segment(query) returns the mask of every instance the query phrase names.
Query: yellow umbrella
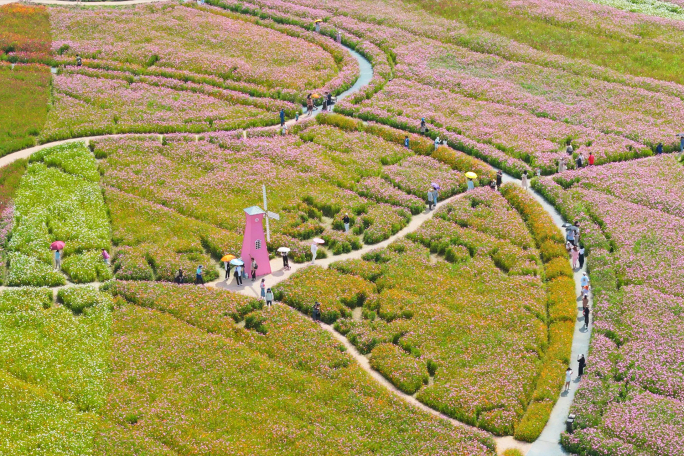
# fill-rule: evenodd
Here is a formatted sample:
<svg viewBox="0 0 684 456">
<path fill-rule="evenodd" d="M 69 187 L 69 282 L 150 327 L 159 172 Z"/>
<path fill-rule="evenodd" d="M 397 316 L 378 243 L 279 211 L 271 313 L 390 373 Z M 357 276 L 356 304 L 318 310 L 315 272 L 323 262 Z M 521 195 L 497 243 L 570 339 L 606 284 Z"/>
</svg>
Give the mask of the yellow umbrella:
<svg viewBox="0 0 684 456">
<path fill-rule="evenodd" d="M 226 262 L 228 262 L 236 258 L 237 257 L 231 254 L 227 254 L 221 258 L 221 261 Z"/>
<path fill-rule="evenodd" d="M 323 22 L 323 19 L 317 19 L 313 22 L 316 23 Z"/>
<path fill-rule="evenodd" d="M 473 172 L 468 172 L 464 175 L 468 178 L 473 179 L 477 178 L 477 174 L 476 174 Z"/>
<path fill-rule="evenodd" d="M 321 97 L 321 95 L 317 93 L 313 93 L 315 94 L 312 94 L 312 98 L 315 98 L 316 99 Z"/>
</svg>

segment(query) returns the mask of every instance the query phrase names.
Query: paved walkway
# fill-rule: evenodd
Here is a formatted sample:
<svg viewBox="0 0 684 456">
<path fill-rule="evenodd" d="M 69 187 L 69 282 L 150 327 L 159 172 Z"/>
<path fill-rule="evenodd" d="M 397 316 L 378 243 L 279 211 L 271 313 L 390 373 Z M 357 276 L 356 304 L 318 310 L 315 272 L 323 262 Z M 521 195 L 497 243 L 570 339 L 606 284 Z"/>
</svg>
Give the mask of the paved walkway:
<svg viewBox="0 0 684 456">
<path fill-rule="evenodd" d="M 494 437 L 497 444 L 497 451 L 500 455 L 505 449 L 516 448 L 528 456 L 551 456 L 566 455 L 559 443 L 560 434 L 564 429 L 564 423 L 578 385 L 576 380 L 572 385 L 569 393 L 562 393 L 554 408 L 551 417 L 539 439 L 532 444 L 517 441 L 510 437 Z M 321 324 L 322 328 L 330 333 L 345 346 L 352 357 L 381 385 L 415 407 L 449 421 L 455 425 L 471 427 L 424 405 L 411 396 L 400 391 L 380 374 L 371 368 L 367 358 L 356 350 L 345 337 L 335 331 L 330 325 Z M 416 230 L 427 220 L 433 217 L 434 210 L 414 216 L 408 226 L 390 238 L 378 244 L 364 246 L 361 250 L 316 261 L 317 265 L 324 267 L 335 261 L 360 257 L 369 250 L 382 248 Z M 129 136 L 129 134 L 117 134 L 76 138 L 44 144 L 10 154 L 0 158 L 0 167 L 5 166 L 19 159 L 26 158 L 38 151 L 48 147 L 78 141 L 88 142 L 92 140 L 110 137 Z M 369 83 L 373 75 L 371 63 L 351 49 L 346 48 L 357 60 L 360 67 L 360 76 L 352 87 L 338 96 L 340 100 L 356 92 Z M 571 360 L 576 360 L 580 353 L 587 354 L 591 330 L 584 331 L 578 317 L 574 335 Z M 258 281 L 253 283 L 248 279 L 242 287 L 235 286 L 232 282 L 219 279 L 207 285 L 230 290 L 254 297 L 259 297 Z M 277 258 L 271 261 L 272 274 L 267 277 L 267 286 L 272 286 L 286 279 L 293 272 L 310 264 L 291 264 L 292 271 L 283 271 L 281 259 Z M 160 0 L 127 0 L 118 2 L 90 2 L 80 3 L 81 6 L 109 6 L 151 3 Z M 552 217 L 560 228 L 564 222 L 557 211 L 540 196 L 532 192 L 535 197 Z M 34 0 L 34 3 L 49 4 L 76 4 L 57 0 Z M 504 181 L 521 182 L 508 175 L 504 174 Z M 579 290 L 580 271 L 575 274 L 576 286 Z M 463 195 L 457 195 L 439 203 L 442 204 Z M 317 107 L 311 117 L 318 115 L 322 111 Z M 294 125 L 295 121 L 291 120 L 285 123 L 289 127 Z M 12 3 L 12 1 L 0 0 L 0 4 Z"/>
</svg>

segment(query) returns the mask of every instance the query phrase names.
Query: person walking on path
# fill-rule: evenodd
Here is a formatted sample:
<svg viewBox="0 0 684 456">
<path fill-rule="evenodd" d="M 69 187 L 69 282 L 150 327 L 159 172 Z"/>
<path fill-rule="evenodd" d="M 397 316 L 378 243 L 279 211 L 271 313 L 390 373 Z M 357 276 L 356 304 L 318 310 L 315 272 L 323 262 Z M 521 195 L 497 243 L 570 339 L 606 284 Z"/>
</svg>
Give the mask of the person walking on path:
<svg viewBox="0 0 684 456">
<path fill-rule="evenodd" d="M 307 116 L 311 116 L 313 112 L 313 102 L 312 95 L 310 92 L 307 96 L 306 102 L 307 108 Z"/>
<path fill-rule="evenodd" d="M 251 266 L 251 276 L 252 282 L 256 281 L 256 272 L 258 268 L 258 265 L 255 259 L 253 258 L 252 257 Z"/>
<path fill-rule="evenodd" d="M 318 244 L 315 242 L 314 241 L 311 245 L 312 260 L 311 265 L 315 264 L 316 256 L 317 256 Z"/>
<path fill-rule="evenodd" d="M 270 308 L 272 305 L 274 298 L 274 296 L 271 288 L 267 288 L 266 291 L 265 296 L 266 306 Z"/>
<path fill-rule="evenodd" d="M 579 267 L 581 269 L 583 268 L 585 259 L 585 248 L 581 245 L 580 245 L 578 257 Z"/>
<path fill-rule="evenodd" d="M 349 232 L 350 224 L 350 219 L 348 215 L 348 213 L 345 213 L 343 220 L 345 230 L 345 234 Z"/>
<path fill-rule="evenodd" d="M 581 354 L 578 359 L 578 377 L 580 378 L 583 376 L 584 370 L 586 366 L 586 362 L 585 358 L 583 354 Z"/>
<path fill-rule="evenodd" d="M 574 225 L 573 226 L 574 233 L 575 245 L 579 245 L 580 235 L 580 226 L 579 221 L 575 221 Z"/>
<path fill-rule="evenodd" d="M 226 281 L 229 277 L 231 268 L 230 265 L 228 261 L 224 261 L 225 275 L 225 279 Z"/>
<path fill-rule="evenodd" d="M 438 191 L 439 191 L 437 188 L 433 187 L 433 203 L 435 208 L 436 208 L 438 201 L 439 194 Z"/>
<path fill-rule="evenodd" d="M 573 246 L 571 251 L 572 265 L 573 270 L 576 270 L 578 265 L 579 254 L 579 250 L 577 246 Z"/>
<path fill-rule="evenodd" d="M 312 318 L 314 322 L 319 323 L 320 321 L 321 312 L 320 309 L 321 305 L 319 302 L 315 302 L 315 303 L 312 310 Z"/>
<path fill-rule="evenodd" d="M 289 259 L 287 253 L 288 252 L 282 252 L 283 262 L 283 269 L 285 270 L 289 270 L 290 268 L 289 263 Z"/>
<path fill-rule="evenodd" d="M 62 269 L 61 268 L 61 251 L 59 250 L 55 250 L 55 268 L 58 270 Z"/>
<path fill-rule="evenodd" d="M 583 308 L 584 324 L 585 329 L 588 329 L 589 323 L 590 310 L 588 306 Z"/>
<path fill-rule="evenodd" d="M 323 97 L 322 106 L 322 111 L 325 112 L 327 111 L 328 102 L 327 101 L 327 97 Z"/>
<path fill-rule="evenodd" d="M 589 279 L 586 273 L 587 272 L 584 272 L 580 282 L 581 284 L 581 296 L 588 295 L 589 291 L 590 280 Z"/>
<path fill-rule="evenodd" d="M 196 271 L 196 275 L 195 284 L 198 285 L 204 285 L 203 274 L 202 265 L 199 265 Z"/>
<path fill-rule="evenodd" d="M 266 300 L 266 292 L 265 279 L 262 278 L 260 285 L 260 294 L 262 299 Z"/>
<path fill-rule="evenodd" d="M 280 124 L 282 128 L 285 124 L 285 113 L 284 109 L 281 109 L 280 112 Z"/>
<path fill-rule="evenodd" d="M 428 212 L 429 211 L 431 211 L 433 207 L 434 201 L 434 195 L 431 187 L 427 193 Z"/>
<path fill-rule="evenodd" d="M 656 148 L 656 155 L 659 155 L 663 153 L 663 147 L 662 143 L 659 143 Z"/>
<path fill-rule="evenodd" d="M 106 249 L 102 249 L 102 256 L 105 263 L 108 267 L 110 264 L 110 255 L 107 251 Z"/>
<path fill-rule="evenodd" d="M 570 242 L 570 244 L 575 245 L 575 227 L 571 225 L 566 228 L 566 238 L 567 242 Z"/>
<path fill-rule="evenodd" d="M 572 379 L 572 375 L 573 371 L 571 368 L 572 367 L 568 367 L 565 373 L 565 382 L 564 391 L 569 391 L 570 385 L 570 383 Z"/>
<path fill-rule="evenodd" d="M 523 171 L 523 174 L 521 180 L 521 184 L 523 188 L 523 189 L 528 190 L 528 180 L 527 171 Z"/>
<path fill-rule="evenodd" d="M 182 268 L 179 268 L 179 269 L 176 276 L 174 280 L 176 284 L 182 284 L 184 280 L 184 272 Z"/>
<path fill-rule="evenodd" d="M 588 159 L 588 164 L 591 166 L 593 166 L 595 161 L 595 158 L 592 152 L 590 152 Z"/>
<path fill-rule="evenodd" d="M 404 146 L 408 149 L 410 149 L 410 145 L 409 136 L 407 135 L 406 134 L 404 142 Z"/>
<path fill-rule="evenodd" d="M 235 269 L 234 274 L 235 280 L 237 285 L 242 285 L 242 266 L 240 266 L 238 265 Z"/>
<path fill-rule="evenodd" d="M 584 295 L 582 298 L 582 303 L 583 313 L 585 308 L 588 308 L 589 304 L 589 300 L 587 295 Z"/>
<path fill-rule="evenodd" d="M 496 187 L 499 191 L 502 184 L 502 182 L 503 174 L 501 170 L 498 170 L 496 176 Z"/>
</svg>

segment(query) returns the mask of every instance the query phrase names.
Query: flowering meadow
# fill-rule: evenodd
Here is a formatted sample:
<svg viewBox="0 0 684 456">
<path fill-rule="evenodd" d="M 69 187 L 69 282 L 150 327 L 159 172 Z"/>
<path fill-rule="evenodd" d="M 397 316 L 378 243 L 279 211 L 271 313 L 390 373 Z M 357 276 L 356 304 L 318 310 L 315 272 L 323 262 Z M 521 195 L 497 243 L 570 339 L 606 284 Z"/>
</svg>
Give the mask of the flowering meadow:
<svg viewBox="0 0 684 456">
<path fill-rule="evenodd" d="M 46 57 L 50 51 L 50 29 L 48 13 L 45 7 L 35 7 L 17 3 L 0 6 L 0 97 L 3 101 L 3 114 L 0 120 L 0 157 L 12 152 L 34 145 L 46 119 L 50 89 L 50 72 L 48 66 L 32 64 L 9 65 L 7 61 L 13 62 L 38 59 Z"/>
<path fill-rule="evenodd" d="M 133 445 L 146 454 L 155 450 L 159 441 L 176 454 L 211 454 L 245 452 L 252 454 L 318 454 L 326 451 L 344 455 L 397 454 L 494 455 L 493 441 L 482 434 L 458 428 L 411 407 L 378 386 L 358 367 L 331 336 L 293 310 L 280 306 L 247 314 L 247 321 L 259 319 L 266 333 L 238 328 L 231 317 L 236 309 L 250 307 L 250 299 L 229 292 L 169 284 L 135 284 L 119 282 L 110 290 L 127 300 L 114 314 L 112 345 L 110 390 L 103 416 L 125 430 L 127 435 L 103 427 L 95 440 L 96 448 L 108 455 L 128 454 Z M 188 307 L 188 291 L 193 296 Z"/>
<path fill-rule="evenodd" d="M 500 435 L 516 434 L 516 438 L 533 441 L 538 436 L 546 421 L 561 385 L 563 371 L 567 365 L 572 339 L 575 302 L 571 275 L 564 250 L 559 258 L 566 262 L 562 277 L 550 279 L 545 283 L 543 265 L 555 260 L 542 261 L 538 247 L 549 241 L 564 244 L 562 235 L 537 203 L 518 194 L 515 187 L 504 187 L 506 198 L 488 189 L 478 189 L 457 200 L 440 206 L 434 218 L 403 240 L 364 255 L 363 260 L 348 260 L 332 263 L 330 271 L 314 267 L 301 270 L 275 288 L 279 300 L 308 314 L 315 300 L 322 303 L 322 320 L 330 322 L 363 353 L 369 354 L 371 365 L 399 388 L 433 408 L 464 422 Z M 350 309 L 362 307 L 362 319 L 352 318 Z M 547 411 L 540 414 L 535 410 L 540 407 Z"/>
<path fill-rule="evenodd" d="M 113 240 L 118 247 L 114 262 L 117 278 L 133 280 L 172 280 L 179 265 L 187 272 L 193 266 L 211 264 L 211 259 L 240 249 L 244 220 L 243 209 L 255 204 L 262 205 L 261 186 L 267 185 L 269 209 L 281 215 L 281 220 L 272 222 L 272 251 L 282 246 L 291 247 L 294 261 L 310 261 L 309 239 L 321 235 L 334 255 L 385 240 L 406 226 L 414 214 L 423 212 L 427 200 L 404 192 L 411 191 L 404 176 L 420 166 L 425 186 L 435 182 L 444 185 L 444 198 L 464 189 L 461 171 L 472 168 L 484 174 L 482 181 L 494 174 L 485 164 L 469 157 L 450 156 L 458 152 L 445 148 L 446 165 L 432 158 L 415 156 L 415 152 L 385 138 L 389 132 L 351 131 L 324 124 L 302 126 L 298 135 L 279 136 L 272 131 L 255 129 L 246 131 L 247 139 L 237 132 L 213 133 L 197 138 L 193 135 L 165 135 L 161 142 L 158 137 L 123 137 L 98 140 L 93 145 L 95 155 L 102 159 L 103 182 L 113 224 Z M 345 234 L 342 219 L 346 213 L 351 217 L 351 232 Z M 214 275 L 213 267 L 206 274 Z"/>
<path fill-rule="evenodd" d="M 50 8 L 53 51 L 63 50 L 62 55 L 72 58 L 78 53 L 86 60 L 120 63 L 142 68 L 157 67 L 163 69 L 186 71 L 197 74 L 217 76 L 226 79 L 257 84 L 261 86 L 295 90 L 305 90 L 321 87 L 336 75 L 338 69 L 331 55 L 319 46 L 302 39 L 298 39 L 243 20 L 180 5 L 164 4 L 140 6 L 127 9 L 100 9 L 86 10 L 59 8 Z"/>
<path fill-rule="evenodd" d="M 53 267 L 53 253 L 50 249 L 50 244 L 57 240 L 65 242 L 62 268 L 74 283 L 108 280 L 112 275 L 98 256 L 100 249 L 109 249 L 111 236 L 108 216 L 99 184 L 99 175 L 94 155 L 81 143 L 71 143 L 65 145 L 44 149 L 31 157 L 29 166 L 19 184 L 14 200 L 14 225 L 6 245 L 9 256 L 9 270 L 6 283 L 13 286 L 19 285 L 52 286 L 65 284 L 65 277 Z"/>
<path fill-rule="evenodd" d="M 550 179 L 544 179 L 533 184 L 568 218 L 580 220 L 582 232 L 581 240 L 590 252 L 588 259 L 594 297 L 594 333 L 588 359 L 588 374 L 578 390 L 572 412 L 578 415 L 575 433 L 563 436 L 563 444 L 571 451 L 610 455 L 633 454 L 680 454 L 684 425 L 680 420 L 684 388 L 677 367 L 683 359 L 681 331 L 682 321 L 680 309 L 684 302 L 684 286 L 680 272 L 684 259 L 682 255 L 684 226 L 681 219 L 681 165 L 671 156 L 659 156 L 630 162 L 567 172 Z"/>
</svg>

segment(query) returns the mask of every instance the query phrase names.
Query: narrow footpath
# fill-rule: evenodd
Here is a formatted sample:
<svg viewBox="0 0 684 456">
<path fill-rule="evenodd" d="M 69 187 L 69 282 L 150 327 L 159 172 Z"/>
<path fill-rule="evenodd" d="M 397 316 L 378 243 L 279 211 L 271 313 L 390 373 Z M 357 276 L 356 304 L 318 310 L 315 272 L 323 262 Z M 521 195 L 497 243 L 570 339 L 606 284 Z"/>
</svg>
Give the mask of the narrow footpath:
<svg viewBox="0 0 684 456">
<path fill-rule="evenodd" d="M 553 410 L 549 421 L 539 439 L 532 444 L 517 441 L 510 436 L 504 437 L 494 437 L 497 444 L 497 453 L 502 454 L 505 449 L 516 448 L 528 456 L 558 456 L 567 454 L 562 449 L 559 442 L 561 433 L 564 429 L 568 412 L 578 386 L 578 381 L 574 380 L 569 392 L 561 394 Z M 367 357 L 359 353 L 344 336 L 338 333 L 329 325 L 321 324 L 322 328 L 330 333 L 347 348 L 348 352 L 370 376 L 382 386 L 413 406 L 446 420 L 457 426 L 471 427 L 426 406 L 411 396 L 400 391 L 380 374 L 371 368 Z M 368 251 L 384 247 L 418 229 L 426 221 L 433 217 L 434 210 L 413 216 L 409 225 L 388 239 L 377 244 L 366 245 L 361 249 L 350 253 L 317 260 L 315 264 L 322 267 L 327 267 L 333 262 L 348 259 L 359 258 Z M 43 149 L 66 143 L 81 141 L 88 144 L 90 140 L 126 136 L 134 136 L 134 134 L 115 134 L 75 138 L 43 144 L 0 157 L 0 168 L 20 159 L 27 158 L 32 154 Z M 360 74 L 354 85 L 337 97 L 341 100 L 357 92 L 371 81 L 373 74 L 373 68 L 369 61 L 353 50 L 345 47 L 350 54 L 359 62 Z M 591 330 L 585 331 L 578 316 L 573 341 L 571 359 L 573 363 L 572 368 L 576 370 L 576 360 L 579 354 L 587 354 Z M 242 287 L 237 287 L 228 280 L 219 279 L 207 285 L 229 290 L 253 297 L 257 297 L 261 294 L 257 282 L 246 281 Z M 277 258 L 271 261 L 272 274 L 267 277 L 267 286 L 271 287 L 284 280 L 292 273 L 310 264 L 291 264 L 291 271 L 283 271 L 281 259 Z M 151 3 L 159 0 L 132 0 L 112 2 L 88 2 L 80 3 L 56 0 L 34 0 L 34 3 L 47 4 L 77 4 L 81 6 L 112 6 Z M 561 230 L 564 222 L 556 210 L 538 194 L 530 190 Z M 587 269 L 575 272 L 575 283 L 579 294 L 581 274 Z M 504 173 L 504 182 L 521 182 Z M 441 205 L 462 196 L 462 194 L 441 201 Z M 317 107 L 309 118 L 313 118 L 322 111 Z M 295 119 L 286 122 L 288 128 L 295 124 Z M 0 4 L 12 3 L 12 1 L 0 0 Z M 155 133 L 137 135 L 149 136 Z M 74 286 L 68 283 L 65 287 Z M 590 307 L 594 306 L 590 299 Z"/>
</svg>

